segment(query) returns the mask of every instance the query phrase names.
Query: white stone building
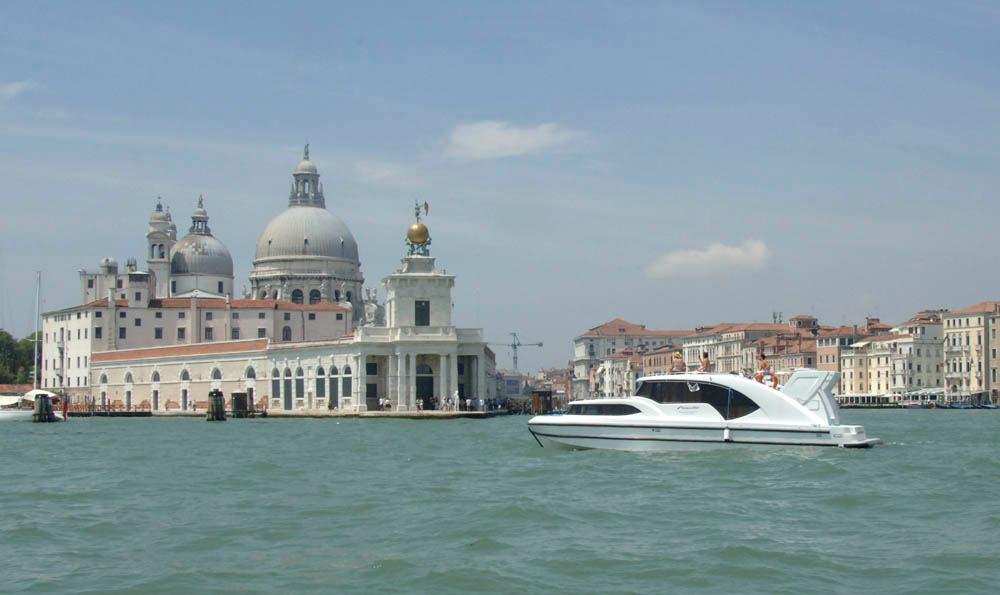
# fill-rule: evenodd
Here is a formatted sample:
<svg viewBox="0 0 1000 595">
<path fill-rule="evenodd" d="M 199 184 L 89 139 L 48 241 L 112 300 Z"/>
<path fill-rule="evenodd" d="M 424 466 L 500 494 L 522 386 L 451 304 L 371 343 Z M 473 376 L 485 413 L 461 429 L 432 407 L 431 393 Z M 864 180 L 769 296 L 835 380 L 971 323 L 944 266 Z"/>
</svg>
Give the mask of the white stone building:
<svg viewBox="0 0 1000 595">
<path fill-rule="evenodd" d="M 985 301 L 971 306 L 943 313 L 944 354 L 946 397 L 948 401 L 1000 402 L 1000 377 L 1000 359 L 998 355 L 998 328 L 1000 324 L 1000 301 Z"/>
</svg>

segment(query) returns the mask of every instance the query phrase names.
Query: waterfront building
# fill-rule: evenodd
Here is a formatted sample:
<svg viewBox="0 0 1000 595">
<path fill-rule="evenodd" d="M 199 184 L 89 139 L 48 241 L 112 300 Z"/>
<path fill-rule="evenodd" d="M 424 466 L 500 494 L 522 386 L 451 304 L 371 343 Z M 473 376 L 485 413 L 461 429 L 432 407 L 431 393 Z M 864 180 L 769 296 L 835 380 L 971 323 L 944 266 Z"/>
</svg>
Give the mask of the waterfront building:
<svg viewBox="0 0 1000 595">
<path fill-rule="evenodd" d="M 810 334 L 796 333 L 779 334 L 761 338 L 754 342 L 752 353 L 758 354 L 763 353 L 769 360 L 773 371 L 778 377 L 780 382 L 784 382 L 798 368 L 816 368 L 816 352 L 817 348 L 816 339 Z"/>
<path fill-rule="evenodd" d="M 645 325 L 632 323 L 620 318 L 617 318 L 592 328 L 574 339 L 573 352 L 573 399 L 587 398 L 595 393 L 595 388 L 591 381 L 593 369 L 606 357 L 616 353 L 622 349 L 647 350 L 678 341 L 682 338 L 692 335 L 694 331 L 684 330 L 659 330 L 647 329 Z"/>
<path fill-rule="evenodd" d="M 485 399 L 495 397 L 495 356 L 483 340 L 482 330 L 457 327 L 452 319 L 454 276 L 438 269 L 430 252 L 431 235 L 418 214 L 407 232 L 408 251 L 398 269 L 384 278 L 385 302 L 379 302 L 377 292 L 364 290 L 356 242 L 342 221 L 327 211 L 318 172 L 307 152 L 296 170 L 288 210 L 271 221 L 259 238 L 251 279 L 253 290 L 234 300 L 232 259 L 224 245 L 211 234 L 203 199 L 199 198 L 188 234 L 178 242 L 170 215 L 158 201 L 147 230 L 147 270 L 141 272 L 132 258 L 120 274 L 116 260 L 104 258 L 97 273 L 81 273 L 81 304 L 43 314 L 43 386 L 77 399 L 129 408 L 187 408 L 206 398 L 205 388 L 250 389 L 257 403 L 272 410 L 367 410 L 388 404 L 397 411 L 439 407 L 460 399 Z"/>
<path fill-rule="evenodd" d="M 518 399 L 524 397 L 524 389 L 528 382 L 528 377 L 524 374 L 517 370 L 506 369 L 502 369 L 497 371 L 495 375 L 497 386 L 497 395 L 502 399 Z"/>
<path fill-rule="evenodd" d="M 985 301 L 977 304 L 942 314 L 942 327 L 944 338 L 945 398 L 949 401 L 1000 402 L 1000 389 L 997 328 L 1000 324 L 1000 301 Z"/>
<path fill-rule="evenodd" d="M 758 350 L 756 343 L 759 339 L 783 333 L 812 333 L 818 328 L 815 318 L 806 316 L 796 316 L 787 323 L 725 323 L 700 329 L 698 333 L 682 341 L 684 359 L 689 369 L 697 369 L 702 353 L 707 352 L 714 371 L 721 373 L 750 373 L 756 369 L 756 361 Z"/>
<path fill-rule="evenodd" d="M 632 349 L 625 349 L 605 357 L 594 370 L 594 391 L 598 397 L 612 397 L 629 396 L 635 394 L 636 380 L 644 375 L 643 363 L 644 359 L 643 354 Z"/>
</svg>

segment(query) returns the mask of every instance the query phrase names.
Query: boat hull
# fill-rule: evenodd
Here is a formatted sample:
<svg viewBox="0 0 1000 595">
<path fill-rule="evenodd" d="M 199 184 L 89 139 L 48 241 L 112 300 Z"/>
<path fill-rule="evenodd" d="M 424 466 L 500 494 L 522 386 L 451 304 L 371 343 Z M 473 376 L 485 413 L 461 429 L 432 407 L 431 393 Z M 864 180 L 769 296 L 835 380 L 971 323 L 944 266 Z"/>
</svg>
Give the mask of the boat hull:
<svg viewBox="0 0 1000 595">
<path fill-rule="evenodd" d="M 739 427 L 734 425 L 711 427 L 695 427 L 665 424 L 628 425 L 624 424 L 549 423 L 533 420 L 529 425 L 529 430 L 540 446 L 579 449 L 607 449 L 637 451 L 700 450 L 729 447 L 736 445 L 825 446 L 835 446 L 847 448 L 867 448 L 882 442 L 877 439 L 867 439 L 861 426 L 835 426 L 828 429 L 770 428 Z"/>
</svg>

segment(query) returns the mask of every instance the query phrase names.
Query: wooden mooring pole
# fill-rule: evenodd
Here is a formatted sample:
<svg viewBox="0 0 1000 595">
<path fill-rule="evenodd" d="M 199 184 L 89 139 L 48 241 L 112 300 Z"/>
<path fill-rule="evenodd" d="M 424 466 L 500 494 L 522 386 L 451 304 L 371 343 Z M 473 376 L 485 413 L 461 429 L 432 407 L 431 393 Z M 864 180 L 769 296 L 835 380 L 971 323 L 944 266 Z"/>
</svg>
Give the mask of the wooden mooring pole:
<svg viewBox="0 0 1000 595">
<path fill-rule="evenodd" d="M 209 405 L 206 420 L 209 421 L 225 421 L 226 419 L 224 395 L 221 390 L 215 389 L 209 392 Z"/>
<path fill-rule="evenodd" d="M 34 405 L 33 422 L 40 423 L 55 422 L 57 419 L 53 410 L 51 398 L 47 395 L 36 395 Z"/>
</svg>

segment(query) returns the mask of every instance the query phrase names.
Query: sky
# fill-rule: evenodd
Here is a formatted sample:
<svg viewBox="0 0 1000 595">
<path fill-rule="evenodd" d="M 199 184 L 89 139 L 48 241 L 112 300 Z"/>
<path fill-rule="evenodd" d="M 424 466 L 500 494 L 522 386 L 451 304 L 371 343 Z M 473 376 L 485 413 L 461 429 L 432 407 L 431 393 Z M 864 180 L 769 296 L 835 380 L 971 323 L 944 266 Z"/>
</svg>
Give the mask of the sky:
<svg viewBox="0 0 1000 595">
<path fill-rule="evenodd" d="M 544 347 L 521 349 L 521 369 L 566 365 L 574 336 L 617 316 L 655 328 L 686 328 L 719 322 L 770 321 L 772 312 L 816 314 L 824 324 L 852 324 L 871 314 L 896 323 L 925 308 L 956 308 L 1000 296 L 997 231 L 1000 227 L 1000 3 L 891 1 L 887 2 L 491 2 L 270 2 L 0 2 L 0 326 L 25 335 L 33 326 L 35 270 L 43 273 L 43 310 L 71 306 L 79 300 L 78 269 L 95 269 L 100 257 L 143 257 L 146 223 L 159 195 L 184 231 L 199 193 L 204 195 L 212 229 L 234 255 L 237 288 L 247 284 L 256 238 L 268 221 L 286 207 L 291 174 L 307 141 L 323 180 L 328 208 L 348 223 L 359 244 L 368 288 L 398 266 L 414 200 L 430 202 L 429 226 L 438 265 L 456 276 L 455 323 L 483 329 L 489 341 L 506 342 L 511 331 Z M 510 350 L 497 345 L 498 367 L 510 366 Z"/>
</svg>

